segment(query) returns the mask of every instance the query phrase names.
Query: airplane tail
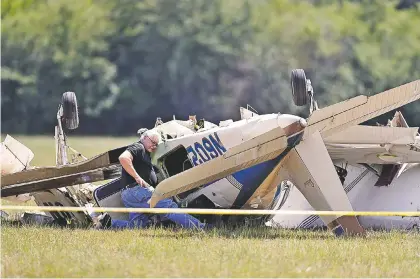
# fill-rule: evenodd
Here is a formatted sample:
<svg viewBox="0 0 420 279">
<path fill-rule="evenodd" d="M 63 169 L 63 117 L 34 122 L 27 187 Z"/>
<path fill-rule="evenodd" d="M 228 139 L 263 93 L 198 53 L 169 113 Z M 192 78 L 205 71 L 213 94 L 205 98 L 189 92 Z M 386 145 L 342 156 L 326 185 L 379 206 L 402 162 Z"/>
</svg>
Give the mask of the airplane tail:
<svg viewBox="0 0 420 279">
<path fill-rule="evenodd" d="M 29 166 L 30 161 L 33 159 L 34 155 L 32 151 L 24 145 L 9 135 L 7 135 L 4 141 L 0 146 L 0 150 L 1 176 L 21 171 L 25 169 Z"/>
<path fill-rule="evenodd" d="M 24 145 L 9 135 L 7 135 L 4 141 L 0 145 L 0 160 L 1 176 L 8 174 L 16 173 L 28 168 L 30 163 L 34 156 L 33 152 L 28 148 Z M 26 202 L 32 199 L 30 194 L 24 194 L 11 196 L 9 197 L 1 197 L 4 199 L 17 203 Z"/>
<path fill-rule="evenodd" d="M 352 206 L 343 188 L 330 157 L 319 132 L 316 132 L 309 137 L 291 151 L 282 163 L 293 183 L 300 191 L 315 210 L 320 211 L 353 211 Z M 323 221 L 336 235 L 349 234 L 364 234 L 364 230 L 355 216 L 346 216 L 334 215 L 332 216 L 320 216 Z"/>
</svg>

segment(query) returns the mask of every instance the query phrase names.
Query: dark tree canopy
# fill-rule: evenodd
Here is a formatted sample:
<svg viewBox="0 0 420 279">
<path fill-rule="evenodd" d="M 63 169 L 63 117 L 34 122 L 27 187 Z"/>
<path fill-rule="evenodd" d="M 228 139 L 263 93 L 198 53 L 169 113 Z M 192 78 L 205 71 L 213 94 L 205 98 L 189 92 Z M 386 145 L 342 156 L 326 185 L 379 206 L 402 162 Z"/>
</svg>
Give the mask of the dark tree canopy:
<svg viewBox="0 0 420 279">
<path fill-rule="evenodd" d="M 320 105 L 325 106 L 360 94 L 371 95 L 420 78 L 420 14 L 418 0 L 341 0 L 270 0 L 266 1 L 242 0 L 148 0 L 102 1 L 82 0 L 78 1 L 56 0 L 3 0 L 2 5 L 2 52 L 1 85 L 2 133 L 39 134 L 52 132 L 58 105 L 64 92 L 73 90 L 77 94 L 80 113 L 80 126 L 76 133 L 87 134 L 134 135 L 138 128 L 153 126 L 157 116 L 166 121 L 174 116 L 185 119 L 190 115 L 216 122 L 228 118 L 238 119 L 239 107 L 249 104 L 260 113 L 274 112 L 307 114 L 307 110 L 299 109 L 292 104 L 290 85 L 290 73 L 293 68 L 303 68 L 313 83 Z M 410 125 L 420 125 L 420 103 L 405 106 L 402 110 Z M 375 121 L 383 121 L 386 116 Z"/>
</svg>

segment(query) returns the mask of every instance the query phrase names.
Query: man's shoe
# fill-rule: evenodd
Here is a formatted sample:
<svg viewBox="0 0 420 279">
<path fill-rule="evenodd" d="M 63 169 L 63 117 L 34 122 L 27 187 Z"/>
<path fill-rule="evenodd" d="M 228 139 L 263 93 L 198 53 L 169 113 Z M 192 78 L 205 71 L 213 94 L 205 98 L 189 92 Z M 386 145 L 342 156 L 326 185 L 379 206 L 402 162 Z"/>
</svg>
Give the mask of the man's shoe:
<svg viewBox="0 0 420 279">
<path fill-rule="evenodd" d="M 103 229 L 110 228 L 111 226 L 111 218 L 109 214 L 107 213 L 105 213 L 98 217 L 98 221 L 95 226 L 95 229 Z"/>
</svg>

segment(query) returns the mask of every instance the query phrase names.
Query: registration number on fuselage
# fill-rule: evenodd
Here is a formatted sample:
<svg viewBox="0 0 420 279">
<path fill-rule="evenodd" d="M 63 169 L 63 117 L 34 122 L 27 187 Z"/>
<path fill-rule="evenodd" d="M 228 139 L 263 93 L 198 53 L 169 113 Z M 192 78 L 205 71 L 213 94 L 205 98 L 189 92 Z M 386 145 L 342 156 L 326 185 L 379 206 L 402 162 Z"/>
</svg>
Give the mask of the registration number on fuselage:
<svg viewBox="0 0 420 279">
<path fill-rule="evenodd" d="M 191 145 L 186 148 L 186 150 L 190 156 L 191 159 L 194 166 L 201 164 L 210 160 L 216 158 L 226 152 L 226 148 L 223 145 L 219 138 L 218 134 L 216 132 L 200 139 L 202 141 L 198 141 Z"/>
</svg>

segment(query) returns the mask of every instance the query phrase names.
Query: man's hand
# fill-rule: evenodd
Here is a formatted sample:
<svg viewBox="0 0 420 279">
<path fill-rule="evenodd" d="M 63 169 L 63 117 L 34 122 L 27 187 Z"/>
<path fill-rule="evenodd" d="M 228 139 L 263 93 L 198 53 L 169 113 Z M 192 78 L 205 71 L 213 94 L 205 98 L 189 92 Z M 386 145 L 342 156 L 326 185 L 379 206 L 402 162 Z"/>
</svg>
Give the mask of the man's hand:
<svg viewBox="0 0 420 279">
<path fill-rule="evenodd" d="M 133 157 L 130 152 L 126 150 L 119 156 L 119 160 L 122 166 L 127 172 L 128 174 L 134 178 L 136 182 L 139 186 L 147 188 L 150 185 L 144 181 L 138 174 L 134 168 L 132 161 L 133 161 Z"/>
<path fill-rule="evenodd" d="M 135 178 L 135 179 L 139 186 L 146 188 L 150 186 L 150 185 L 143 180 L 138 174 Z"/>
</svg>

